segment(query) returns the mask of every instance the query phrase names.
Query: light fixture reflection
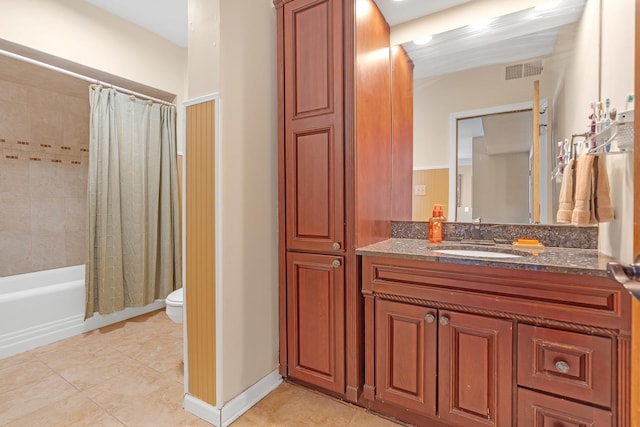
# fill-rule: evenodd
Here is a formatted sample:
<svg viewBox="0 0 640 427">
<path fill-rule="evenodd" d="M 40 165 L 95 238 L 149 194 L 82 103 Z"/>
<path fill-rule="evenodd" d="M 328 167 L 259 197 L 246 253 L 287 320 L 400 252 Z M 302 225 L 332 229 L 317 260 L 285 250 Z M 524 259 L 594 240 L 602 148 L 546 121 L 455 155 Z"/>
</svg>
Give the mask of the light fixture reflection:
<svg viewBox="0 0 640 427">
<path fill-rule="evenodd" d="M 533 9 L 537 12 L 545 12 L 553 9 L 560 5 L 560 1 L 551 1 L 546 3 L 538 5 Z"/>
<path fill-rule="evenodd" d="M 485 20 L 479 21 L 469 24 L 469 28 L 473 30 L 481 30 L 486 28 L 490 26 L 490 24 L 495 20 L 493 19 L 487 19 Z"/>
<path fill-rule="evenodd" d="M 424 45 L 428 43 L 432 40 L 433 36 L 431 35 L 426 35 L 414 40 L 413 43 L 416 45 Z"/>
</svg>

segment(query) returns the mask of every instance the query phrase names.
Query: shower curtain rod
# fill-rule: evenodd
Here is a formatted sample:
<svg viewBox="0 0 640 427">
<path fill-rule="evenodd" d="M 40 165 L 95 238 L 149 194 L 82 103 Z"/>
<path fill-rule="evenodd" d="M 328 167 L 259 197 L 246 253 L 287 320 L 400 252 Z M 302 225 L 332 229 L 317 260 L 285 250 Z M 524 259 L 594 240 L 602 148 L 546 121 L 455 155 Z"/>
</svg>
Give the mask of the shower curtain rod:
<svg viewBox="0 0 640 427">
<path fill-rule="evenodd" d="M 155 102 L 175 107 L 175 104 L 164 100 L 147 95 L 124 88 L 108 83 L 103 82 L 97 79 L 93 78 L 68 70 L 26 57 L 7 51 L 0 49 L 0 54 L 35 65 L 51 70 L 95 84 L 102 85 L 116 90 L 117 91 Z"/>
</svg>

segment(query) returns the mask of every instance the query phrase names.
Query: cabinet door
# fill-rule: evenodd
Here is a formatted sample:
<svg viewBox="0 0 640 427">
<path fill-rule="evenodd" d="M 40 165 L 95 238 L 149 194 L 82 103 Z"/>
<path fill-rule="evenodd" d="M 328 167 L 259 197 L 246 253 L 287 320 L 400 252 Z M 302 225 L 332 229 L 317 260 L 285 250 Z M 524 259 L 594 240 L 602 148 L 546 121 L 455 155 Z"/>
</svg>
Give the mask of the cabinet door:
<svg viewBox="0 0 640 427">
<path fill-rule="evenodd" d="M 518 390 L 518 427 L 608 427 L 613 426 L 613 421 L 611 412 L 569 401 L 565 399 L 554 397 L 520 388 Z"/>
<path fill-rule="evenodd" d="M 284 40 L 285 136 L 286 237 L 288 249 L 318 251 L 342 251 L 344 247 L 344 154 L 343 117 L 342 2 L 337 0 L 298 0 L 284 4 Z"/>
<path fill-rule="evenodd" d="M 513 384 L 512 359 L 512 322 L 505 320 L 464 313 L 441 311 L 439 319 L 439 390 L 438 409 L 439 417 L 449 423 L 466 427 L 483 426 L 512 426 L 512 390 Z"/>
<path fill-rule="evenodd" d="M 288 275 L 287 286 L 287 326 L 289 355 L 288 360 L 288 374 L 292 377 L 337 393 L 345 393 L 344 322 L 344 270 L 342 257 L 299 253 L 288 253 L 287 258 Z"/>
<path fill-rule="evenodd" d="M 436 399 L 436 372 L 437 338 L 436 310 L 420 306 L 377 299 L 375 309 L 376 317 L 375 321 L 376 329 L 375 349 L 376 365 L 376 400 L 385 403 L 393 403 L 418 414 L 435 415 Z"/>
</svg>

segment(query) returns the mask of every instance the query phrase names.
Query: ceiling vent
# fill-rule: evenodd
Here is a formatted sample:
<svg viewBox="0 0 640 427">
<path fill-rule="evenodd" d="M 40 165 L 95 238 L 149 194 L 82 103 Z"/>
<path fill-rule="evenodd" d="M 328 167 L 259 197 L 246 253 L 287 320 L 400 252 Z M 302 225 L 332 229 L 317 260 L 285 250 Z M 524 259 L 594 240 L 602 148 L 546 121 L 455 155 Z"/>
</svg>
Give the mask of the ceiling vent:
<svg viewBox="0 0 640 427">
<path fill-rule="evenodd" d="M 541 60 L 525 63 L 512 65 L 505 67 L 505 79 L 508 80 L 518 79 L 520 78 L 541 75 L 543 70 L 542 61 Z"/>
</svg>

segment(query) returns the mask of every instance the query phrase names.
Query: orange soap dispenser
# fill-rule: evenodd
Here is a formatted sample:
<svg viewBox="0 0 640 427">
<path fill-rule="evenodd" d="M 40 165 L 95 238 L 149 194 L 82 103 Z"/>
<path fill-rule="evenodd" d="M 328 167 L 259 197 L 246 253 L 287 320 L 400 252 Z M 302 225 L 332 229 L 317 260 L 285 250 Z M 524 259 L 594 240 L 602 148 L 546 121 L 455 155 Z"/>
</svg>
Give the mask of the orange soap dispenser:
<svg viewBox="0 0 640 427">
<path fill-rule="evenodd" d="M 442 212 L 439 208 L 439 205 L 435 204 L 433 208 L 433 214 L 429 221 L 429 243 L 442 243 Z"/>
</svg>

